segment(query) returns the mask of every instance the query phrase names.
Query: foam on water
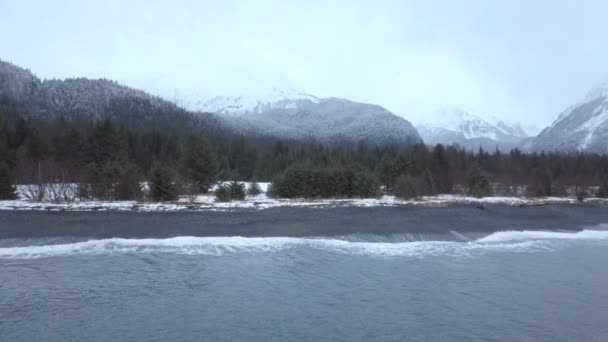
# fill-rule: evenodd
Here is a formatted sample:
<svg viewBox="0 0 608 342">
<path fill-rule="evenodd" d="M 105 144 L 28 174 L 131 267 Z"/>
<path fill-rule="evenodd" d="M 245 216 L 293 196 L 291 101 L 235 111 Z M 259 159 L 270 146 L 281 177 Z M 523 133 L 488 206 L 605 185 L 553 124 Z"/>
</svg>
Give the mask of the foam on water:
<svg viewBox="0 0 608 342">
<path fill-rule="evenodd" d="M 139 253 L 166 253 L 192 255 L 223 255 L 229 253 L 240 253 L 273 252 L 300 247 L 305 247 L 345 254 L 362 255 L 397 256 L 416 256 L 450 254 L 465 254 L 470 251 L 486 249 L 512 249 L 532 247 L 529 243 L 495 244 L 461 243 L 457 242 L 431 241 L 402 242 L 398 243 L 382 242 L 355 242 L 335 239 L 287 238 L 253 238 L 231 237 L 217 238 L 179 237 L 167 239 L 111 239 L 95 240 L 66 244 L 0 248 L 0 258 L 23 259 L 70 255 L 80 254 L 85 255 Z"/>
<path fill-rule="evenodd" d="M 484 243 L 521 241 L 540 240 L 599 240 L 608 239 L 608 230 L 584 230 L 577 232 L 563 232 L 541 231 L 507 231 L 497 232 L 483 238 L 478 239 L 477 242 Z"/>
<path fill-rule="evenodd" d="M 296 248 L 310 248 L 343 254 L 364 255 L 421 257 L 435 255 L 447 255 L 462 256 L 495 251 L 532 252 L 542 250 L 550 250 L 556 246 L 552 242 L 556 240 L 608 240 L 608 231 L 592 230 L 585 230 L 578 232 L 520 231 L 498 232 L 476 240 L 467 242 L 445 241 L 418 241 L 396 242 L 354 241 L 338 238 L 329 238 L 251 237 L 178 237 L 163 239 L 126 239 L 118 238 L 94 240 L 62 244 L 57 244 L 11 247 L 0 248 L 0 258 L 9 259 L 25 259 L 73 255 L 124 254 L 131 253 L 161 253 L 195 255 L 222 255 L 230 253 L 249 253 L 272 252 Z"/>
</svg>

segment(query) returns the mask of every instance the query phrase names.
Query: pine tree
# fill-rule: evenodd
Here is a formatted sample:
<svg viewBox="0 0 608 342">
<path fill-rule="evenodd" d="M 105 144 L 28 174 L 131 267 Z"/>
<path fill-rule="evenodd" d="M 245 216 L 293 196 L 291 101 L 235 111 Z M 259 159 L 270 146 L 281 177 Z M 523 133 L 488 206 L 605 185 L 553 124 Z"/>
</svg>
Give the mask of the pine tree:
<svg viewBox="0 0 608 342">
<path fill-rule="evenodd" d="M 416 199 L 420 197 L 417 181 L 412 177 L 408 175 L 400 175 L 397 179 L 394 192 L 395 196 L 401 199 L 411 200 L 412 199 Z"/>
<path fill-rule="evenodd" d="M 10 170 L 8 166 L 5 162 L 0 162 L 0 200 L 12 200 L 17 198 L 16 190 L 12 182 L 11 174 Z"/>
<path fill-rule="evenodd" d="M 355 173 L 353 182 L 354 196 L 364 198 L 369 198 L 378 197 L 380 192 L 379 185 L 377 181 L 373 175 L 369 172 L 363 171 L 359 171 Z"/>
<path fill-rule="evenodd" d="M 259 184 L 255 181 L 251 183 L 247 191 L 247 194 L 251 196 L 256 196 L 261 194 L 262 192 L 262 191 Z"/>
<path fill-rule="evenodd" d="M 60 135 L 56 141 L 55 146 L 55 153 L 58 161 L 68 163 L 70 166 L 75 167 L 81 165 L 83 161 L 83 143 L 81 134 L 73 126 Z"/>
<path fill-rule="evenodd" d="M 437 144 L 433 150 L 432 155 L 432 165 L 431 170 L 436 177 L 435 178 L 436 185 L 438 193 L 451 193 L 453 189 L 454 183 L 453 174 L 453 170 L 450 165 L 448 161 L 448 153 L 445 147 L 441 144 Z"/>
<path fill-rule="evenodd" d="M 178 163 L 182 156 L 182 149 L 179 138 L 173 134 L 169 134 L 166 138 L 161 148 L 160 153 L 160 160 L 164 163 L 173 167 L 176 167 Z"/>
<path fill-rule="evenodd" d="M 114 193 L 114 198 L 118 200 L 139 200 L 142 196 L 142 192 L 138 173 L 135 165 L 127 164 L 121 166 L 121 168 L 118 172 L 118 181 L 115 186 Z"/>
<path fill-rule="evenodd" d="M 425 187 L 424 188 L 424 195 L 431 196 L 437 195 L 437 187 L 435 183 L 433 175 L 429 169 L 425 169 L 425 170 L 422 175 L 424 182 Z"/>
<path fill-rule="evenodd" d="M 387 192 L 391 191 L 393 186 L 396 175 L 395 174 L 395 167 L 394 163 L 386 153 L 382 158 L 378 167 L 377 172 L 384 188 L 384 191 Z"/>
<path fill-rule="evenodd" d="M 532 171 L 532 182 L 528 185 L 527 190 L 528 196 L 537 197 L 547 197 L 552 195 L 555 188 L 551 171 L 547 168 L 537 168 Z"/>
<path fill-rule="evenodd" d="M 244 200 L 246 195 L 245 184 L 237 181 L 232 181 L 228 183 L 220 183 L 216 189 L 215 192 L 216 201 L 221 202 L 229 202 L 235 200 Z"/>
<path fill-rule="evenodd" d="M 191 181 L 196 185 L 201 193 L 207 193 L 217 174 L 219 167 L 216 155 L 215 154 L 207 142 L 202 138 L 193 134 L 187 141 L 186 158 L 185 163 L 186 173 Z"/>
<path fill-rule="evenodd" d="M 228 186 L 230 194 L 231 200 L 244 200 L 246 196 L 246 193 L 245 186 L 243 183 L 236 181 L 231 181 Z"/>
<path fill-rule="evenodd" d="M 153 167 L 151 174 L 150 187 L 150 197 L 155 201 L 172 201 L 177 199 L 179 194 L 179 188 L 175 178 L 174 171 L 170 168 L 160 164 L 158 164 Z"/>
<path fill-rule="evenodd" d="M 474 164 L 469 173 L 468 178 L 468 194 L 479 198 L 491 196 L 492 192 L 491 186 L 488 180 L 480 166 L 478 164 Z"/>
<path fill-rule="evenodd" d="M 232 199 L 229 187 L 226 185 L 222 183 L 220 183 L 217 187 L 215 191 L 215 197 L 217 202 L 230 202 Z"/>
</svg>

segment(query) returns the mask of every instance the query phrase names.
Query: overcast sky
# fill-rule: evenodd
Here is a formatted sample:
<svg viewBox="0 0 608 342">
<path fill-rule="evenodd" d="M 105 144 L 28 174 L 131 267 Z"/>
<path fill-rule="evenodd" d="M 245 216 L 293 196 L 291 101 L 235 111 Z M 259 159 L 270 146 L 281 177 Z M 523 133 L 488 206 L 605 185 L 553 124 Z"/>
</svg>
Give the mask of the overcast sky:
<svg viewBox="0 0 608 342">
<path fill-rule="evenodd" d="M 169 96 L 176 88 L 180 97 L 194 92 L 203 98 L 218 95 L 263 92 L 275 85 L 293 87 L 321 97 L 335 96 L 379 104 L 415 122 L 425 119 L 431 109 L 449 105 L 471 109 L 482 115 L 492 115 L 546 126 L 567 106 L 581 99 L 590 87 L 608 77 L 608 0 L 560 0 L 360 0 L 250 0 L 185 1 L 71 0 L 0 0 L 0 58 L 28 68 L 43 78 L 60 78 L 78 76 L 111 78 Z"/>
</svg>

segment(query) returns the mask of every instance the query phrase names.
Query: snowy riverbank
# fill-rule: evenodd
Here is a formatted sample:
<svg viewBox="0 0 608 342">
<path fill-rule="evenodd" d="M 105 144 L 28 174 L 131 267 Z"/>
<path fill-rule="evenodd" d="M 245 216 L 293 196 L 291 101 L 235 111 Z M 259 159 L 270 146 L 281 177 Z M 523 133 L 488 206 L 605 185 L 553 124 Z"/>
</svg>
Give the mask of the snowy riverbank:
<svg viewBox="0 0 608 342">
<path fill-rule="evenodd" d="M 321 199 L 317 200 L 299 199 L 280 199 L 270 198 L 264 194 L 256 196 L 248 196 L 244 201 L 224 202 L 216 202 L 214 195 L 200 195 L 191 203 L 189 199 L 183 198 L 176 202 L 164 203 L 125 201 L 77 201 L 69 203 L 37 202 L 23 199 L 8 201 L 0 201 L 0 210 L 20 210 L 75 211 L 131 211 L 154 212 L 205 211 L 223 211 L 241 209 L 261 210 L 278 207 L 306 207 L 315 208 L 348 207 L 381 207 L 414 206 L 440 207 L 454 205 L 483 205 L 498 204 L 514 206 L 534 206 L 561 203 L 577 203 L 576 198 L 545 198 L 533 199 L 517 197 L 496 197 L 478 198 L 454 195 L 442 195 L 422 198 L 418 200 L 401 200 L 391 196 L 369 199 Z M 590 198 L 584 202 L 603 203 L 608 203 L 608 200 Z"/>
</svg>

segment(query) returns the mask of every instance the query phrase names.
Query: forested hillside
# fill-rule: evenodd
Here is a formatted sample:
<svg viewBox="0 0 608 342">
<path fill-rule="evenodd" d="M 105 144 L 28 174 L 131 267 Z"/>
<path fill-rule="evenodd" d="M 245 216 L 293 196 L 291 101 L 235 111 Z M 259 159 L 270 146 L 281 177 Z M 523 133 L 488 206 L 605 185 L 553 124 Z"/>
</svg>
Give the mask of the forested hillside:
<svg viewBox="0 0 608 342">
<path fill-rule="evenodd" d="M 161 177 L 176 193 L 185 191 L 206 192 L 215 180 L 245 180 L 274 181 L 273 193 L 278 197 L 374 197 L 385 191 L 408 197 L 469 190 L 474 195 L 490 195 L 496 188 L 489 188 L 489 184 L 501 184 L 500 191 L 516 195 L 519 188 L 526 187 L 531 196 L 562 196 L 568 187 L 586 187 L 601 184 L 608 171 L 607 156 L 579 154 L 524 154 L 518 151 L 507 153 L 478 151 L 474 154 L 455 147 L 417 145 L 412 147 L 351 145 L 329 147 L 314 143 L 262 140 L 232 136 L 211 136 L 195 131 L 186 133 L 155 128 L 130 128 L 111 119 L 74 121 L 63 118 L 42 121 L 21 118 L 15 121 L 4 120 L 0 125 L 0 153 L 14 183 L 82 183 L 87 196 L 104 199 L 125 199 L 141 197 L 139 183 Z"/>
</svg>

